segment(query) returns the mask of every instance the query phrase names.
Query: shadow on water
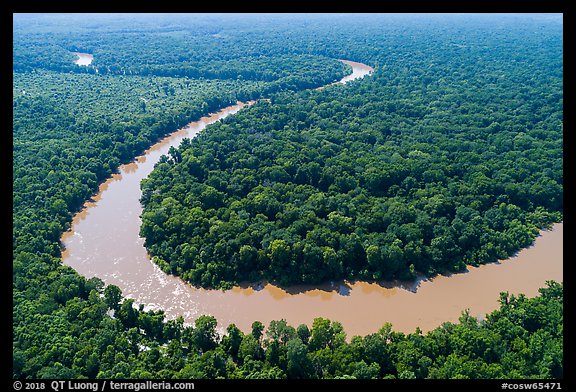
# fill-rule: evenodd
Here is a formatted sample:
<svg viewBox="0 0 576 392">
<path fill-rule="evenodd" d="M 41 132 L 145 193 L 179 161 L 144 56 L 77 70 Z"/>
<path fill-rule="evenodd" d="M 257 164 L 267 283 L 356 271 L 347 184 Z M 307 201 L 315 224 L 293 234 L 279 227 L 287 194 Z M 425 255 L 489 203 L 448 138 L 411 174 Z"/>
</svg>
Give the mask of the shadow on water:
<svg viewBox="0 0 576 392">
<path fill-rule="evenodd" d="M 421 286 L 424 282 L 431 282 L 435 279 L 441 277 L 451 277 L 456 275 L 467 274 L 471 272 L 471 268 L 477 268 L 490 265 L 501 265 L 504 261 L 509 262 L 514 260 L 521 250 L 529 249 L 535 245 L 535 239 L 531 244 L 509 256 L 504 260 L 499 260 L 476 265 L 466 265 L 461 271 L 444 271 L 431 275 L 420 274 L 412 280 L 399 280 L 397 279 L 388 281 L 382 280 L 345 280 L 331 281 L 319 284 L 300 284 L 288 286 L 283 285 L 276 281 L 261 280 L 254 282 L 244 281 L 228 289 L 220 289 L 223 291 L 227 291 L 231 289 L 243 291 L 248 295 L 254 292 L 258 292 L 265 290 L 272 292 L 274 297 L 279 298 L 303 294 L 325 294 L 329 295 L 334 294 L 345 297 L 350 296 L 354 286 L 358 284 L 369 285 L 387 290 L 401 289 L 416 294 Z M 196 289 L 215 290 L 215 288 L 202 288 L 201 286 L 187 283 Z M 551 228 L 545 228 L 544 231 L 551 231 Z M 535 238 L 542 236 L 540 232 Z M 371 292 L 370 287 L 366 291 Z M 367 286 L 363 286 L 365 291 Z"/>
<path fill-rule="evenodd" d="M 360 285 L 362 291 L 368 293 L 379 288 L 392 292 L 398 289 L 407 291 L 411 293 L 416 294 L 424 282 L 431 282 L 440 277 L 451 277 L 456 275 L 467 274 L 473 269 L 491 265 L 499 265 L 505 262 L 513 262 L 517 257 L 521 251 L 531 248 L 535 245 L 535 240 L 543 234 L 540 231 L 535 237 L 531 244 L 516 252 L 510 255 L 505 260 L 498 260 L 477 265 L 469 264 L 459 271 L 442 271 L 432 275 L 427 275 L 420 273 L 417 277 L 412 280 L 399 280 L 397 279 L 388 281 L 382 280 L 345 280 L 331 281 L 319 284 L 300 284 L 288 286 L 283 285 L 276 281 L 262 280 L 252 282 L 248 281 L 244 281 L 232 287 L 220 290 L 225 292 L 231 290 L 243 292 L 247 295 L 265 290 L 272 294 L 276 299 L 304 294 L 311 295 L 329 296 L 335 294 L 344 297 L 350 296 L 356 285 Z M 196 289 L 205 290 L 219 290 L 189 283 L 186 283 Z M 543 231 L 553 231 L 553 226 L 543 228 Z"/>
<path fill-rule="evenodd" d="M 287 286 L 281 285 L 279 282 L 273 281 L 262 280 L 257 282 L 242 282 L 235 286 L 243 290 L 251 289 L 257 292 L 265 289 L 269 285 L 282 291 L 287 295 L 296 295 L 313 291 L 321 291 L 327 293 L 337 293 L 344 296 L 348 296 L 352 288 L 348 281 L 329 281 L 331 282 L 316 285 L 310 284 L 302 284 Z"/>
<path fill-rule="evenodd" d="M 353 286 L 359 283 L 364 283 L 378 286 L 385 289 L 400 289 L 416 293 L 422 282 L 432 279 L 422 275 L 410 281 L 404 280 L 381 281 L 371 280 L 358 280 L 350 281 L 346 280 L 332 281 L 320 284 L 301 284 L 289 286 L 285 286 L 275 281 L 269 281 L 263 280 L 256 282 L 242 282 L 234 287 L 244 290 L 253 290 L 257 292 L 264 290 L 268 284 L 288 295 L 296 295 L 319 291 L 327 294 L 331 293 L 343 296 L 350 296 Z"/>
<path fill-rule="evenodd" d="M 381 288 L 390 290 L 397 289 L 405 290 L 415 294 L 424 282 L 429 282 L 439 277 L 451 277 L 455 275 L 468 274 L 471 268 L 476 268 L 486 265 L 498 265 L 502 264 L 503 260 L 492 261 L 478 265 L 468 265 L 463 269 L 459 271 L 447 271 L 441 272 L 428 276 L 420 273 L 414 280 L 399 280 L 397 279 L 388 281 L 384 280 L 356 280 L 350 281 L 346 280 L 332 281 L 320 284 L 300 284 L 289 286 L 282 285 L 279 282 L 263 280 L 256 282 L 242 282 L 234 287 L 244 290 L 253 289 L 256 293 L 265 289 L 268 284 L 288 295 L 296 295 L 319 291 L 327 294 L 332 293 L 342 296 L 349 296 L 354 285 L 361 283 L 372 285 L 376 285 Z M 507 261 L 517 256 L 519 251 L 508 257 Z M 535 244 L 533 243 L 523 249 L 530 248 Z"/>
</svg>

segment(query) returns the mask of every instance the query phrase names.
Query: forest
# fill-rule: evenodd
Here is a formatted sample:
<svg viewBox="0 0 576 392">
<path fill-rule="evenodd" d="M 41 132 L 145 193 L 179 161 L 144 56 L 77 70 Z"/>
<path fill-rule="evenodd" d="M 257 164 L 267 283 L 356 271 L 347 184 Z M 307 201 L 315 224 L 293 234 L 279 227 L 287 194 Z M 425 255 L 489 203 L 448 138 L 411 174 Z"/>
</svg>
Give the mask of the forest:
<svg viewBox="0 0 576 392">
<path fill-rule="evenodd" d="M 547 379 L 563 377 L 563 285 L 551 281 L 535 298 L 502 294 L 499 309 L 488 315 L 483 322 L 463 311 L 458 323 L 446 323 L 425 334 L 418 330 L 409 334 L 395 332 L 388 322 L 375 333 L 348 339 L 339 322 L 317 317 L 311 325 L 290 326 L 285 320 L 272 321 L 267 327 L 255 320 L 249 333 L 244 333 L 231 323 L 227 328 L 225 337 L 216 332 L 217 319 L 204 315 L 197 318 L 193 326 L 183 326 L 183 319 L 166 320 L 162 311 L 144 311 L 135 307 L 132 298 L 119 302 L 121 295 L 119 288 L 111 284 L 104 289 L 99 278 L 86 279 L 65 270 L 52 272 L 48 278 L 50 287 L 55 290 L 63 278 L 72 290 L 58 294 L 58 303 L 37 308 L 23 300 L 18 305 L 15 320 L 15 333 L 23 340 L 14 348 L 13 369 L 15 378 L 69 379 L 82 377 L 113 379 L 321 379 L 451 379 L 536 378 Z M 46 349 L 40 345 L 49 336 Z M 106 317 L 113 310 L 115 317 Z"/>
<path fill-rule="evenodd" d="M 369 280 L 409 279 L 420 273 L 431 275 L 504 258 L 529 245 L 540 229 L 563 219 L 563 167 L 562 17 L 551 15 L 460 16 L 456 15 L 160 15 L 91 15 L 84 18 L 57 14 L 15 14 L 13 36 L 13 347 L 13 378 L 563 378 L 563 284 L 550 281 L 535 299 L 501 293 L 500 308 L 479 321 L 463 310 L 459 323 L 446 323 L 430 332 L 398 333 L 387 323 L 372 335 L 347 337 L 339 321 L 316 318 L 312 325 L 291 326 L 281 319 L 264 326 L 256 319 L 249 334 L 231 324 L 222 337 L 216 332 L 217 320 L 206 314 L 187 326 L 182 319 L 167 320 L 162 311 L 148 311 L 96 277 L 87 279 L 62 263 L 60 238 L 82 206 L 106 178 L 166 134 L 206 114 L 240 100 L 257 100 L 257 104 L 212 126 L 165 157 L 143 184 L 142 232 L 148 249 L 162 269 L 200 286 L 227 288 L 242 280 L 268 279 L 283 285 L 346 278 Z M 361 61 L 376 68 L 374 75 L 348 84 L 313 90 L 351 72 L 338 59 Z M 74 50 L 95 55 L 90 66 L 74 65 Z"/>
<path fill-rule="evenodd" d="M 215 125 L 170 154 L 142 184 L 144 212 L 141 233 L 151 254 L 162 269 L 203 287 L 228 287 L 243 281 L 269 280 L 283 285 L 312 284 L 341 279 L 414 279 L 418 273 L 430 276 L 507 258 L 532 243 L 541 228 L 560 219 L 563 206 L 561 65 L 552 58 L 547 63 L 538 50 L 525 52 L 523 62 L 511 61 L 517 54 L 508 46 L 493 47 L 489 53 L 473 47 L 464 54 L 446 53 L 443 45 L 433 46 L 426 42 L 430 55 L 420 60 L 409 58 L 411 69 L 390 66 L 378 68 L 373 76 L 347 86 L 333 86 L 324 90 L 281 93 Z M 526 62 L 532 64 L 531 74 L 525 74 Z M 435 59 L 431 70 L 429 56 Z"/>
</svg>

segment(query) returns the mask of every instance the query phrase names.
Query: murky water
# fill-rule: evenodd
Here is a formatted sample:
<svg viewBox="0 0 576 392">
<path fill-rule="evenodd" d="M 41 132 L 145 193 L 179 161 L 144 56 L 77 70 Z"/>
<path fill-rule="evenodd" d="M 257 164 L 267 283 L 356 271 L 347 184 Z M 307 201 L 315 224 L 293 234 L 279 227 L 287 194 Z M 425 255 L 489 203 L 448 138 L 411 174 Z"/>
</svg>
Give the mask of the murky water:
<svg viewBox="0 0 576 392">
<path fill-rule="evenodd" d="M 352 68 L 352 73 L 344 77 L 340 81 L 335 82 L 331 84 L 345 84 L 353 80 L 360 79 L 368 75 L 370 75 L 374 72 L 374 68 L 362 63 L 345 60 L 339 60 L 342 62 L 351 66 Z M 328 86 L 322 86 L 315 89 L 316 90 L 322 90 Z"/>
<path fill-rule="evenodd" d="M 344 63 L 352 66 L 353 72 L 349 75 L 348 75 L 341 79 L 338 83 L 344 84 L 350 81 L 363 78 L 364 76 L 372 74 L 375 70 L 373 68 L 365 64 L 346 60 L 340 60 Z"/>
<path fill-rule="evenodd" d="M 160 141 L 132 163 L 121 166 L 119 172 L 100 186 L 99 192 L 74 218 L 71 230 L 63 235 L 62 241 L 66 249 L 63 254 L 63 262 L 87 277 L 98 276 L 106 283 L 118 285 L 126 297 L 133 298 L 148 309 L 164 309 L 169 319 L 182 315 L 189 324 L 201 314 L 213 314 L 219 322 L 219 328 L 222 332 L 231 322 L 247 333 L 253 321 L 258 320 L 267 325 L 272 320 L 286 319 L 293 326 L 303 323 L 310 325 L 316 316 L 340 321 L 349 335 L 365 335 L 376 331 L 386 322 L 391 322 L 395 330 L 412 333 L 418 325 L 424 332 L 436 327 L 445 321 L 457 321 L 462 310 L 469 308 L 472 315 L 482 315 L 498 307 L 499 293 L 503 291 L 534 296 L 547 279 L 563 281 L 563 224 L 556 224 L 551 231 L 543 231 L 532 247 L 522 250 L 517 256 L 500 263 L 468 268 L 466 273 L 438 277 L 409 284 L 396 283 L 336 282 L 318 287 L 299 286 L 284 290 L 269 284 L 239 287 L 226 291 L 195 288 L 175 277 L 167 275 L 151 262 L 139 234 L 141 207 L 139 182 L 148 176 L 161 155 L 166 154 L 171 146 L 178 146 L 184 137 L 193 137 L 208 125 L 240 110 L 245 104 L 239 103 L 191 124 Z M 352 64 L 358 77 L 363 77 L 372 71 Z"/>
<path fill-rule="evenodd" d="M 75 64 L 83 66 L 86 66 L 91 64 L 93 60 L 93 56 L 92 54 L 77 52 L 71 52 L 74 54 L 78 56 L 79 57 L 75 62 Z"/>
</svg>

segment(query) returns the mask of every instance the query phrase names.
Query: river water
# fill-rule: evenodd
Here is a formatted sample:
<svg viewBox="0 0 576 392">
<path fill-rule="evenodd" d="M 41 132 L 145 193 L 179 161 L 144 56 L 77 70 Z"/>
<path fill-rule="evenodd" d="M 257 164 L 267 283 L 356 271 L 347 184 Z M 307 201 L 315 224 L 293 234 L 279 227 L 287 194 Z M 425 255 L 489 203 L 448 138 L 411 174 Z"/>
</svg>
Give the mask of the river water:
<svg viewBox="0 0 576 392">
<path fill-rule="evenodd" d="M 563 223 L 555 224 L 551 231 L 543 231 L 532 246 L 503 262 L 468 268 L 466 272 L 412 283 L 388 282 L 383 284 L 360 282 L 336 282 L 314 287 L 299 286 L 284 290 L 270 284 L 248 285 L 225 291 L 195 288 L 176 277 L 165 274 L 150 259 L 139 235 L 141 207 L 140 202 L 140 181 L 148 176 L 161 155 L 167 154 L 169 146 L 178 146 L 183 138 L 192 138 L 208 125 L 237 112 L 248 104 L 239 103 L 192 123 L 161 140 L 133 162 L 120 167 L 119 172 L 101 185 L 98 194 L 74 217 L 71 229 L 63 235 L 62 242 L 65 247 L 62 257 L 63 263 L 72 267 L 87 278 L 97 276 L 107 284 L 114 284 L 121 288 L 124 295 L 149 309 L 164 309 L 168 318 L 184 317 L 186 323 L 191 323 L 201 314 L 211 314 L 217 318 L 221 333 L 231 322 L 247 333 L 253 321 L 258 320 L 267 326 L 270 321 L 284 318 L 293 326 L 303 323 L 310 325 L 315 317 L 323 317 L 342 322 L 347 335 L 364 335 L 375 332 L 386 322 L 391 322 L 395 330 L 410 333 L 418 326 L 425 332 L 438 326 L 445 321 L 456 321 L 464 309 L 470 309 L 470 313 L 480 317 L 498 307 L 499 293 L 503 291 L 534 296 L 547 279 L 563 281 Z M 357 79 L 374 71 L 363 64 L 347 62 L 353 67 Z M 347 77 L 340 81 L 344 83 L 355 78 Z"/>
<path fill-rule="evenodd" d="M 75 59 L 75 64 L 82 66 L 86 66 L 91 64 L 93 60 L 93 56 L 92 54 L 77 52 L 71 52 L 74 54 L 78 56 L 79 57 L 76 61 Z"/>
<path fill-rule="evenodd" d="M 365 76 L 372 74 L 374 70 L 373 68 L 367 65 L 362 63 L 345 60 L 339 60 L 351 66 L 353 71 L 352 73 L 344 77 L 336 83 L 340 83 L 344 84 L 350 81 L 363 78 Z"/>
</svg>

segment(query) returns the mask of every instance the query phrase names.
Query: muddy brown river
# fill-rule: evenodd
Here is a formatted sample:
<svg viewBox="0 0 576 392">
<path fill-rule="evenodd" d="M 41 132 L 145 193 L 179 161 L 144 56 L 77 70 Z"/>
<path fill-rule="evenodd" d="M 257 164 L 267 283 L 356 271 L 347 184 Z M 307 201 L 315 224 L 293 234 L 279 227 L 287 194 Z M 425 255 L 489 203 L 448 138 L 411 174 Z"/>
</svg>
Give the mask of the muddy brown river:
<svg viewBox="0 0 576 392">
<path fill-rule="evenodd" d="M 78 65 L 85 66 L 89 65 L 91 64 L 93 60 L 93 56 L 92 54 L 77 52 L 71 52 L 74 54 L 78 56 L 78 58 L 74 63 Z"/>
<path fill-rule="evenodd" d="M 316 316 L 341 321 L 348 336 L 374 333 L 386 322 L 391 322 L 395 330 L 410 333 L 418 326 L 425 332 L 438 326 L 445 321 L 457 321 L 463 309 L 469 309 L 471 314 L 480 317 L 498 307 L 499 292 L 505 291 L 535 296 L 548 279 L 563 281 L 563 223 L 555 224 L 551 231 L 543 231 L 532 246 L 519 252 L 517 256 L 498 263 L 468 268 L 466 272 L 412 283 L 388 282 L 383 284 L 360 282 L 336 282 L 314 287 L 296 286 L 286 291 L 270 284 L 238 287 L 225 291 L 195 288 L 176 277 L 165 274 L 150 259 L 139 235 L 141 207 L 140 202 L 140 181 L 148 176 L 161 156 L 167 153 L 170 146 L 178 146 L 183 138 L 192 138 L 208 125 L 240 110 L 247 104 L 239 103 L 194 122 L 161 140 L 133 162 L 120 167 L 119 172 L 101 185 L 99 191 L 74 218 L 71 230 L 63 235 L 63 263 L 72 267 L 87 278 L 97 276 L 107 284 L 114 284 L 121 288 L 124 295 L 149 309 L 163 309 L 168 318 L 184 317 L 186 323 L 192 323 L 199 315 L 210 314 L 217 318 L 221 333 L 231 322 L 247 333 L 253 321 L 258 320 L 267 326 L 271 320 L 285 319 L 295 327 L 301 323 L 310 325 Z M 354 73 L 343 79 L 342 83 L 370 74 L 374 70 L 362 64 L 347 61 L 353 67 Z"/>
</svg>

